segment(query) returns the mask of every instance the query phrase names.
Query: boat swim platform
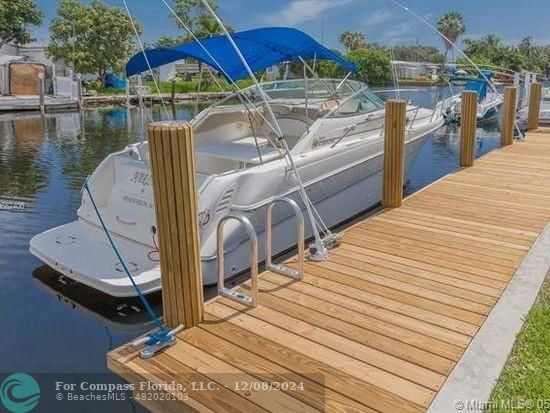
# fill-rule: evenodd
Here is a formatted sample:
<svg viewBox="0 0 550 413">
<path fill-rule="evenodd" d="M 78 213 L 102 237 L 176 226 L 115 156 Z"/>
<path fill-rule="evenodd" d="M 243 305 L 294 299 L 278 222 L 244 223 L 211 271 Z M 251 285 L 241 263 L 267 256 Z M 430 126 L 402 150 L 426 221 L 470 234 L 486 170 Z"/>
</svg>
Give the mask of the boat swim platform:
<svg viewBox="0 0 550 413">
<path fill-rule="evenodd" d="M 405 199 L 401 208 L 385 210 L 358 223 L 346 230 L 341 246 L 331 250 L 328 262 L 305 262 L 304 280 L 298 281 L 267 271 L 259 275 L 258 307 L 250 308 L 223 297 L 217 297 L 205 303 L 203 322 L 177 334 L 177 343 L 149 359 L 140 359 L 137 348 L 129 344 L 108 353 L 108 368 L 131 382 L 149 381 L 153 383 L 179 382 L 186 390 L 166 389 L 173 400 L 139 400 L 152 411 L 297 411 L 416 412 L 426 411 L 508 285 L 516 270 L 550 219 L 550 128 L 540 128 L 527 134 L 526 140 L 495 150 L 476 160 L 475 165 L 450 174 Z M 235 383 L 286 382 L 291 385 L 265 389 Z M 215 391 L 193 390 L 198 382 L 215 383 Z M 295 381 L 303 381 L 304 391 L 296 390 Z M 245 293 L 250 288 L 244 282 L 239 288 Z"/>
</svg>

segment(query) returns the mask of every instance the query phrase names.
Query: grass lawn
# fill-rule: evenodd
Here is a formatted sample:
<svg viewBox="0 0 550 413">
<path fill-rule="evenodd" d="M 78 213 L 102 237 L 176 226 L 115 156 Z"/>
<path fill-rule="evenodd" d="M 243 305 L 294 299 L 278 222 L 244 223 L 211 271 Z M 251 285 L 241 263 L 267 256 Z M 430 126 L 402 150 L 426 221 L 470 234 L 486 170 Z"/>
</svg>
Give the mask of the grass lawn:
<svg viewBox="0 0 550 413">
<path fill-rule="evenodd" d="M 532 412 L 550 412 L 550 276 L 547 276 L 537 300 L 526 318 L 524 326 L 518 335 L 511 354 L 491 395 L 489 412 L 527 411 Z"/>
</svg>

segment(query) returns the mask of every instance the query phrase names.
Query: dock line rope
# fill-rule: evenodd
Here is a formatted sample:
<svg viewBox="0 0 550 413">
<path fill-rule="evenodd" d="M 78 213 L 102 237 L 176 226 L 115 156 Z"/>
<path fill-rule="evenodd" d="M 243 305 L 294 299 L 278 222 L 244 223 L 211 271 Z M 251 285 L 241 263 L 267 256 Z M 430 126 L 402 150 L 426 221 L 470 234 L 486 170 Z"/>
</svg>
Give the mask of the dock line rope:
<svg viewBox="0 0 550 413">
<path fill-rule="evenodd" d="M 164 325 L 159 316 L 155 312 L 133 278 L 128 268 L 108 230 L 101 215 L 89 188 L 88 182 L 88 178 L 84 182 L 84 187 L 91 201 L 93 207 L 105 234 L 114 252 L 137 293 L 139 298 L 149 314 L 151 318 L 157 326 L 158 330 L 148 334 L 148 340 L 144 343 L 147 345 L 152 345 L 158 343 L 163 343 L 171 341 L 172 337 L 170 329 Z"/>
</svg>

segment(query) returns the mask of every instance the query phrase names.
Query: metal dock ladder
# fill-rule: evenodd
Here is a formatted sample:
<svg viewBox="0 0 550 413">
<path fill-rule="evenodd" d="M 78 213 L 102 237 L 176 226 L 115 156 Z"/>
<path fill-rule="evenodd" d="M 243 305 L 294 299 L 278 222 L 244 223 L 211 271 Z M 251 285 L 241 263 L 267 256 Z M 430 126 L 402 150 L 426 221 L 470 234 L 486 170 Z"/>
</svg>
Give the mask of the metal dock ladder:
<svg viewBox="0 0 550 413">
<path fill-rule="evenodd" d="M 224 216 L 219 222 L 217 228 L 217 244 L 218 294 L 226 297 L 242 304 L 253 307 L 257 307 L 258 275 L 258 239 L 254 227 L 248 218 L 238 213 L 234 213 Z M 266 215 L 266 232 L 265 255 L 266 270 L 298 280 L 303 279 L 304 245 L 304 218 L 301 210 L 296 202 L 288 198 L 282 197 L 275 199 L 268 204 Z M 229 288 L 225 287 L 223 233 L 225 225 L 229 220 L 235 220 L 239 222 L 244 226 L 251 244 L 250 256 L 251 264 L 251 294 L 247 295 Z M 276 204 L 281 202 L 285 203 L 291 207 L 297 220 L 298 270 L 278 264 L 272 263 L 272 220 L 273 210 Z"/>
</svg>

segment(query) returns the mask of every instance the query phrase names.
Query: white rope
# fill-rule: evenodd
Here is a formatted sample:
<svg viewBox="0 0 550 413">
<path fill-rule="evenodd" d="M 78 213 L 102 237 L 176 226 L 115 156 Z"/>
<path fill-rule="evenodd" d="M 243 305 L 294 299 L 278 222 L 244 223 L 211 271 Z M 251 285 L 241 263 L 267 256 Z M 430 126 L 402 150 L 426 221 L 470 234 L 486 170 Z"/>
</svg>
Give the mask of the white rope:
<svg viewBox="0 0 550 413">
<path fill-rule="evenodd" d="M 146 53 L 143 45 L 140 38 L 137 28 L 135 25 L 134 20 L 131 14 L 126 0 L 122 0 L 129 18 L 136 38 L 147 65 L 157 91 L 161 101 L 163 108 L 168 119 L 171 119 L 170 114 L 167 108 L 161 93 L 159 85 L 155 78 L 155 76 Z"/>
</svg>

